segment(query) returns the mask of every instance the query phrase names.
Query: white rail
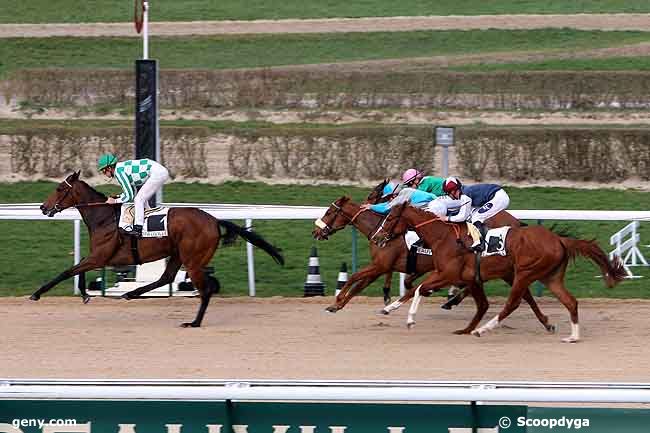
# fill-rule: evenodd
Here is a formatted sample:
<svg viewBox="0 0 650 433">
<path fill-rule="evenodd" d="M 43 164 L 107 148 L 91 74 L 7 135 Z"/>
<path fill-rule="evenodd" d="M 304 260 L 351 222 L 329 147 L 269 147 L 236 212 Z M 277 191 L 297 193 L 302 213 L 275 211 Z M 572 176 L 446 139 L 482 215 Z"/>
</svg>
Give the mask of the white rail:
<svg viewBox="0 0 650 433">
<path fill-rule="evenodd" d="M 83 381 L 49 380 L 26 380 L 0 379 L 0 399 L 39 399 L 178 400 L 315 401 L 439 401 L 526 402 L 586 403 L 650 403 L 650 383 L 611 383 L 533 382 L 427 382 L 405 381 L 318 381 L 200 380 L 185 381 L 153 380 L 87 380 Z"/>
<path fill-rule="evenodd" d="M 176 207 L 197 207 L 220 219 L 245 220 L 247 226 L 252 225 L 254 219 L 261 220 L 277 219 L 288 220 L 315 219 L 321 217 L 327 209 L 326 207 L 269 205 L 186 203 L 163 203 L 163 206 Z M 650 221 L 650 211 L 611 211 L 589 210 L 508 210 L 511 214 L 517 218 L 525 220 L 624 221 Z M 76 209 L 68 209 L 50 218 L 42 214 L 37 203 L 27 203 L 25 204 L 0 204 L 0 220 L 50 220 L 57 221 L 66 220 L 75 222 L 74 237 L 75 265 L 80 260 L 80 234 L 79 225 L 82 218 Z M 253 248 L 249 247 L 247 251 L 249 289 L 249 296 L 255 296 Z M 73 287 L 77 287 L 77 278 Z"/>
</svg>

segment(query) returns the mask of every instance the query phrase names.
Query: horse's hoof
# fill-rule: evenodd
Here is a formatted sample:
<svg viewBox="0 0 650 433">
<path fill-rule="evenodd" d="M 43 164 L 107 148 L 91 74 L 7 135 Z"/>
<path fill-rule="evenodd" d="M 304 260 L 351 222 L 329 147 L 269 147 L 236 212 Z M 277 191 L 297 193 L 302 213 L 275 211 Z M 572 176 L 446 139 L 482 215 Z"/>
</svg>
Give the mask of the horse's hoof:
<svg viewBox="0 0 650 433">
<path fill-rule="evenodd" d="M 200 327 L 200 324 L 198 324 L 194 322 L 186 322 L 181 324 L 181 327 L 186 328 L 190 328 L 190 327 L 194 328 L 196 327 Z"/>
<path fill-rule="evenodd" d="M 389 297 L 384 297 L 384 305 L 387 306 L 391 303 L 391 298 Z"/>
<path fill-rule="evenodd" d="M 549 324 L 551 325 L 547 325 L 546 328 L 547 332 L 551 334 L 555 334 L 557 331 L 557 326 L 554 324 Z"/>
<path fill-rule="evenodd" d="M 340 309 L 334 305 L 327 307 L 325 310 L 330 313 L 335 313 Z"/>
<path fill-rule="evenodd" d="M 452 308 L 451 306 L 446 303 L 440 306 L 441 309 L 447 310 L 451 310 Z"/>
<path fill-rule="evenodd" d="M 576 343 L 580 340 L 573 337 L 566 337 L 568 338 L 563 338 L 561 341 L 564 343 Z"/>
<path fill-rule="evenodd" d="M 33 301 L 38 301 L 40 299 L 40 295 L 34 294 L 32 294 L 29 299 Z"/>
<path fill-rule="evenodd" d="M 407 329 L 411 330 L 415 325 L 415 322 L 411 322 L 407 323 Z"/>
<path fill-rule="evenodd" d="M 458 335 L 465 335 L 470 334 L 471 330 L 467 328 L 463 329 L 453 331 L 453 334 Z"/>
<path fill-rule="evenodd" d="M 133 299 L 129 293 L 125 293 L 119 297 L 122 299 L 129 300 Z"/>
<path fill-rule="evenodd" d="M 477 330 L 473 330 L 470 334 L 476 337 L 481 337 L 481 333 Z"/>
<path fill-rule="evenodd" d="M 91 296 L 83 296 L 82 299 L 83 304 L 88 304 L 91 298 L 89 297 Z"/>
<path fill-rule="evenodd" d="M 390 313 L 389 311 L 385 309 L 380 309 L 382 310 L 377 311 L 376 315 L 380 315 L 378 316 L 385 315 L 389 315 Z"/>
</svg>

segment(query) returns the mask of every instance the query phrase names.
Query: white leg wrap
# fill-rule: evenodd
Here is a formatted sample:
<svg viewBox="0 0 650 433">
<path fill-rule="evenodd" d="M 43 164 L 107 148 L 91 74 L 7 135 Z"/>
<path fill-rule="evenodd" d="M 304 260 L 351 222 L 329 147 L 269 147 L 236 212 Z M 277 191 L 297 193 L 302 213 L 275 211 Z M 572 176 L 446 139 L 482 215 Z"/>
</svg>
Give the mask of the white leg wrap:
<svg viewBox="0 0 650 433">
<path fill-rule="evenodd" d="M 389 313 L 398 309 L 403 303 L 398 300 L 384 307 L 383 310 L 385 313 Z"/>
<path fill-rule="evenodd" d="M 577 323 L 571 323 L 571 333 L 570 337 L 565 338 L 561 341 L 571 343 L 578 342 L 580 339 L 580 335 L 579 324 Z"/>
<path fill-rule="evenodd" d="M 472 334 L 479 336 L 481 336 L 489 331 L 490 331 L 496 328 L 500 325 L 499 318 L 498 320 L 498 315 L 492 319 L 484 325 L 473 331 Z"/>
<path fill-rule="evenodd" d="M 421 285 L 416 289 L 415 294 L 410 307 L 409 310 L 407 320 L 407 326 L 412 326 L 415 322 L 415 315 L 417 312 L 418 307 L 421 299 L 420 291 Z"/>
</svg>

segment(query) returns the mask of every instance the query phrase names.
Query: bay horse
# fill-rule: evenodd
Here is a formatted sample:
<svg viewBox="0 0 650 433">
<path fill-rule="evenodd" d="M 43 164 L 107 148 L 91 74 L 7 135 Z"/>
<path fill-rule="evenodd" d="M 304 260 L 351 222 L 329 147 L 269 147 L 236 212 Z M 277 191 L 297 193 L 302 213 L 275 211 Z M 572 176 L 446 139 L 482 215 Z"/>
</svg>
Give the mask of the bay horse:
<svg viewBox="0 0 650 433">
<path fill-rule="evenodd" d="M 568 262 L 580 255 L 592 260 L 600 269 L 608 288 L 613 287 L 625 278 L 626 273 L 619 259 L 610 261 L 607 255 L 593 239 L 589 241 L 560 236 L 543 226 L 512 227 L 505 238 L 507 256 L 496 255 L 483 257 L 479 275 L 483 281 L 502 279 L 508 282 L 512 287 L 506 303 L 500 313 L 484 325 L 472 331 L 473 336 L 481 336 L 497 327 L 518 307 L 530 284 L 537 280 L 543 283 L 569 311 L 571 322 L 571 335 L 561 341 L 572 343 L 580 340 L 577 299 L 564 286 L 564 278 Z M 409 329 L 415 324 L 415 315 L 422 295 L 449 285 L 468 283 L 475 280 L 477 272 L 474 255 L 463 242 L 459 242 L 467 233 L 466 224 L 446 223 L 430 213 L 409 206 L 402 205 L 392 208 L 378 238 L 390 238 L 403 233 L 412 226 L 431 248 L 434 253 L 435 268 L 418 287 L 411 290 L 401 299 L 384 308 L 388 313 L 413 297 L 407 320 Z"/>
<path fill-rule="evenodd" d="M 84 272 L 106 266 L 122 266 L 154 261 L 169 257 L 165 270 L 159 280 L 124 294 L 124 299 L 133 299 L 153 289 L 172 283 L 177 272 L 184 265 L 194 286 L 198 289 L 201 297 L 200 307 L 194 321 L 182 324 L 183 327 L 200 327 L 212 294 L 218 289 L 218 282 L 205 277 L 203 269 L 209 262 L 221 242 L 225 246 L 232 245 L 238 236 L 268 253 L 278 264 L 283 265 L 285 261 L 280 251 L 257 234 L 228 221 L 220 220 L 197 208 L 170 208 L 168 212 L 168 236 L 160 238 L 142 238 L 137 241 L 137 256 L 132 249 L 132 237 L 119 231 L 118 224 L 121 204 L 105 204 L 107 197 L 79 179 L 79 172 L 75 172 L 59 184 L 40 207 L 42 212 L 50 217 L 67 208 L 76 207 L 88 229 L 90 238 L 90 254 L 78 264 L 66 270 L 34 292 L 29 299 L 35 301 L 59 282 Z M 84 288 L 82 294 L 86 303 L 88 298 Z"/>
<path fill-rule="evenodd" d="M 369 265 L 352 275 L 342 288 L 333 305 L 327 307 L 327 311 L 334 313 L 343 308 L 350 300 L 383 274 L 389 272 L 406 272 L 408 250 L 403 236 L 397 236 L 387 241 L 384 247 L 379 247 L 375 242 L 370 242 L 370 249 L 372 261 Z M 369 238 L 377 231 L 386 216 L 370 211 L 361 212 L 360 205 L 351 201 L 349 197 L 343 196 L 331 204 L 321 220 L 325 227 L 313 230 L 313 236 L 320 240 L 326 240 L 329 236 L 351 224 Z M 483 290 L 482 286 L 478 285 L 473 280 L 464 282 L 476 303 L 477 310 L 469 325 L 466 328 L 453 332 L 457 334 L 467 334 L 474 330 L 489 308 L 489 302 Z M 408 290 L 412 290 L 412 282 L 422 275 L 437 268 L 432 256 L 417 255 L 416 272 L 406 279 L 405 285 Z M 530 291 L 526 290 L 523 296 L 530 306 L 536 316 L 548 332 L 554 332 L 554 325 L 549 324 L 548 317 L 542 313 Z M 520 225 L 519 221 L 507 212 L 500 212 L 487 222 L 488 227 L 493 227 L 505 225 Z M 381 310 L 385 314 L 391 311 Z"/>
</svg>

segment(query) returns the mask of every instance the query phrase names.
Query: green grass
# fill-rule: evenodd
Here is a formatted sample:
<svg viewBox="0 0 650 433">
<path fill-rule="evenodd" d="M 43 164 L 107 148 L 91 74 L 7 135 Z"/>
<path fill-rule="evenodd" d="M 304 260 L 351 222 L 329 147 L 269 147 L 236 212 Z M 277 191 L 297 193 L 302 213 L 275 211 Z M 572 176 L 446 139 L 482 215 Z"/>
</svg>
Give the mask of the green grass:
<svg viewBox="0 0 650 433">
<path fill-rule="evenodd" d="M 313 221 L 255 221 L 255 228 L 271 242 L 283 249 L 287 262 L 284 268 L 275 265 L 267 255 L 257 250 L 255 256 L 257 292 L 261 296 L 281 295 L 288 296 L 301 296 L 307 270 L 308 255 L 312 246 L 318 246 L 322 276 L 327 285 L 327 293 L 332 294 L 341 262 L 351 265 L 351 231 L 347 229 L 333 236 L 329 241 L 317 242 L 312 239 Z M 26 295 L 72 264 L 72 224 L 68 222 L 46 221 L 0 221 L 0 225 L 4 240 L 0 245 L 0 295 Z M 173 183 L 164 188 L 166 201 L 207 202 L 253 203 L 326 206 L 337 197 L 347 194 L 358 200 L 367 194 L 368 188 L 332 186 L 268 185 L 257 183 L 230 182 L 220 185 Z M 563 188 L 508 188 L 512 209 L 592 209 L 647 210 L 650 199 L 650 193 L 631 190 L 617 191 L 608 189 L 582 190 Z M 638 268 L 634 271 L 646 276 L 643 280 L 627 280 L 613 290 L 605 289 L 595 266 L 590 262 L 580 259 L 568 270 L 567 283 L 572 292 L 580 297 L 650 298 L 645 279 L 650 278 L 650 269 Z M 233 247 L 219 249 L 212 263 L 221 282 L 224 296 L 247 294 L 246 254 L 243 242 Z M 12 184 L 0 184 L 0 203 L 25 202 L 42 202 L 55 185 L 48 182 L 24 182 Z M 559 227 L 569 229 L 573 235 L 582 238 L 596 238 L 604 249 L 609 250 L 608 237 L 624 226 L 626 222 L 562 222 Z M 367 241 L 362 236 L 359 240 L 359 261 L 361 267 L 368 262 Z M 490 283 L 486 286 L 490 295 L 504 295 L 508 292 L 503 284 Z M 650 240 L 650 227 L 642 224 L 641 239 L 644 244 Z M 52 293 L 59 294 L 70 294 L 70 283 L 63 283 Z M 381 283 L 376 283 L 366 292 L 375 296 L 381 292 Z M 107 185 L 99 188 L 106 192 L 117 192 L 117 185 Z M 396 294 L 398 279 L 395 275 L 394 284 Z M 642 251 L 649 256 L 649 249 L 642 247 Z M 83 248 L 87 243 L 84 232 Z"/>
<path fill-rule="evenodd" d="M 465 0 L 461 1 L 447 0 L 404 0 L 400 1 L 382 0 L 366 0 L 353 2 L 340 0 L 319 1 L 311 0 L 268 1 L 258 0 L 254 1 L 228 0 L 215 1 L 209 0 L 158 0 L 150 2 L 150 19 L 154 21 L 200 20 L 309 18 L 383 16 L 452 15 L 502 14 L 509 13 L 556 14 L 579 13 L 632 12 L 639 13 L 650 12 L 650 6 L 646 0 L 582 0 L 578 1 L 550 0 L 542 2 L 535 0 Z M 133 20 L 133 0 L 88 0 L 81 2 L 73 0 L 59 0 L 55 2 L 42 0 L 4 0 L 0 12 L 0 22 L 8 23 L 85 22 L 116 22 Z"/>
<path fill-rule="evenodd" d="M 540 62 L 510 63 L 485 64 L 450 67 L 451 70 L 464 71 L 478 71 L 482 72 L 501 71 L 606 71 L 645 71 L 650 70 L 650 57 L 613 57 L 609 58 L 587 59 L 553 59 Z"/>
<path fill-rule="evenodd" d="M 242 68 L 370 60 L 513 51 L 576 50 L 616 46 L 650 41 L 650 32 L 618 32 L 580 31 L 565 29 L 516 31 L 493 30 L 477 31 L 438 31 L 287 35 L 258 35 L 172 38 L 153 38 L 151 42 L 151 56 L 159 60 L 162 69 L 209 69 Z M 81 69 L 96 69 L 111 68 L 132 69 L 134 60 L 141 56 L 141 42 L 134 38 L 45 38 L 41 39 L 18 38 L 1 40 L 0 49 L 0 76 L 19 69 L 30 68 L 55 67 Z"/>
</svg>

